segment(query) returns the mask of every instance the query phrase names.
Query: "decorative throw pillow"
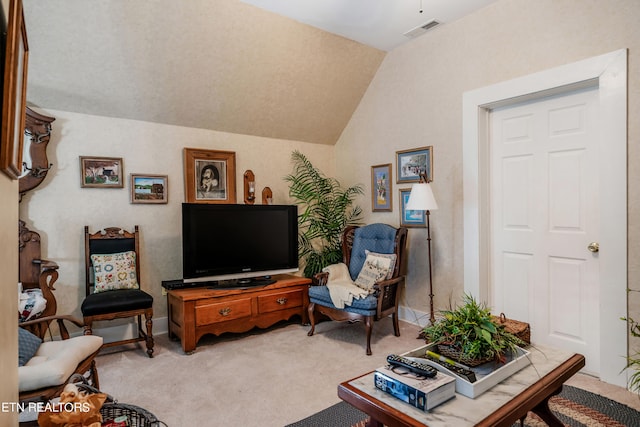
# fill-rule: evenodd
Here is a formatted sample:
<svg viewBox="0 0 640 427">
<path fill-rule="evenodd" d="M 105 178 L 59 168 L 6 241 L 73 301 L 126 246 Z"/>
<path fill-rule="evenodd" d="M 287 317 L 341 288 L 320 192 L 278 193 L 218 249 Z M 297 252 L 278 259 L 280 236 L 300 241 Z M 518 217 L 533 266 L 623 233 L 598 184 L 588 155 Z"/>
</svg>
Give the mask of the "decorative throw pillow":
<svg viewBox="0 0 640 427">
<path fill-rule="evenodd" d="M 387 254 L 379 254 L 371 252 L 367 252 L 366 259 L 360 272 L 354 283 L 359 287 L 373 293 L 373 287 L 375 283 L 386 278 L 393 273 L 393 267 L 395 264 L 395 254 L 391 257 Z"/>
<path fill-rule="evenodd" d="M 40 338 L 23 328 L 19 327 L 18 330 L 19 331 L 18 338 L 19 362 L 19 366 L 23 366 L 34 356 L 38 349 L 42 341 Z"/>
<path fill-rule="evenodd" d="M 137 280 L 136 269 L 136 254 L 132 251 L 118 253 L 91 255 L 91 260 L 94 272 L 94 293 L 120 289 L 138 289 L 139 285 Z"/>
<path fill-rule="evenodd" d="M 387 275 L 385 279 L 391 279 L 393 275 L 396 261 L 397 259 L 397 255 L 395 254 L 390 254 L 376 253 L 365 250 L 365 254 L 368 255 L 370 254 L 374 256 L 379 257 L 388 258 L 390 261 L 389 270 Z"/>
</svg>

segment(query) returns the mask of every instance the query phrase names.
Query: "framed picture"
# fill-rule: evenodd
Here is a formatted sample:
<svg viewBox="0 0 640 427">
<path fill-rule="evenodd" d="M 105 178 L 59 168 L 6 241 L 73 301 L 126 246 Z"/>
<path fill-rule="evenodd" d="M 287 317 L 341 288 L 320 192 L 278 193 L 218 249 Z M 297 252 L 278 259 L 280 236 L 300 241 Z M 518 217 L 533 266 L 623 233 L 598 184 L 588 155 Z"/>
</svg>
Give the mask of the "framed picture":
<svg viewBox="0 0 640 427">
<path fill-rule="evenodd" d="M 130 174 L 131 196 L 131 203 L 168 204 L 168 175 L 135 174 Z"/>
<path fill-rule="evenodd" d="M 185 174 L 185 198 L 187 203 L 223 203 L 232 204 L 236 203 L 235 162 L 235 152 L 184 148 Z"/>
<path fill-rule="evenodd" d="M 392 185 L 391 170 L 392 166 L 389 162 L 389 164 L 376 165 L 371 167 L 372 193 L 372 211 L 392 211 Z"/>
<path fill-rule="evenodd" d="M 406 227 L 426 227 L 426 211 L 416 210 L 407 210 L 406 207 L 411 191 L 411 189 L 399 189 L 400 195 L 400 225 Z"/>
<path fill-rule="evenodd" d="M 18 179 L 22 173 L 22 158 L 25 124 L 28 51 L 27 37 L 21 0 L 12 0 L 10 4 L 7 27 L 4 74 L 2 117 L 0 151 L 0 169 L 13 179 Z"/>
<path fill-rule="evenodd" d="M 124 184 L 123 179 L 123 158 L 99 157 L 80 156 L 81 187 L 108 188 L 123 188 Z"/>
<path fill-rule="evenodd" d="M 396 152 L 397 183 L 406 183 L 419 182 L 419 173 L 426 173 L 429 181 L 433 181 L 433 163 L 432 146 L 400 151 Z"/>
</svg>

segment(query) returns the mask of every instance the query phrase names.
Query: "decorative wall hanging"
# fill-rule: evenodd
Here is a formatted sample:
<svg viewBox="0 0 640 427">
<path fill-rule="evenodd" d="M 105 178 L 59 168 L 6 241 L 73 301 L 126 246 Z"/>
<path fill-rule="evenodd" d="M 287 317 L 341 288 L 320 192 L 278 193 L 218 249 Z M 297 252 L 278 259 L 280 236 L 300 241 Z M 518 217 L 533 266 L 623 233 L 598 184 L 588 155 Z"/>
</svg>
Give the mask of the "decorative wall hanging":
<svg viewBox="0 0 640 427">
<path fill-rule="evenodd" d="M 413 149 L 398 151 L 396 153 L 397 183 L 408 183 L 419 182 L 421 172 L 426 174 L 430 183 L 433 179 L 433 159 L 432 146 Z"/>
<path fill-rule="evenodd" d="M 11 0 L 7 20 L 6 48 L 5 53 L 2 119 L 0 141 L 0 170 L 13 179 L 18 179 L 22 173 L 22 158 L 25 124 L 28 51 L 27 36 L 21 0 Z"/>
<path fill-rule="evenodd" d="M 123 158 L 99 157 L 80 156 L 81 187 L 108 188 L 121 188 L 124 186 L 123 173 Z"/>
<path fill-rule="evenodd" d="M 184 148 L 185 198 L 187 203 L 223 203 L 232 204 L 236 203 L 235 162 L 235 152 Z"/>
<path fill-rule="evenodd" d="M 168 175 L 135 174 L 130 174 L 131 196 L 131 203 L 168 204 Z"/>
<path fill-rule="evenodd" d="M 371 167 L 372 211 L 392 211 L 392 185 L 391 172 L 392 166 L 389 162 L 389 164 L 376 165 Z"/>
<path fill-rule="evenodd" d="M 426 227 L 426 216 L 424 210 L 410 210 L 406 209 L 406 205 L 409 199 L 411 193 L 411 189 L 399 189 L 400 197 L 400 226 L 409 227 Z"/>
</svg>

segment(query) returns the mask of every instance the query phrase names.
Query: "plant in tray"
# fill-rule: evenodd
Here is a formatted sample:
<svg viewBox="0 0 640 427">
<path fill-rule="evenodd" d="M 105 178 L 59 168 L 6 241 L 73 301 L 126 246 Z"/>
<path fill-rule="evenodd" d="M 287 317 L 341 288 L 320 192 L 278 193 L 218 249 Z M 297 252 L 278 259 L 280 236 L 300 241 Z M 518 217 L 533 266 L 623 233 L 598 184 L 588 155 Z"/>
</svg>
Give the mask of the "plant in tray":
<svg viewBox="0 0 640 427">
<path fill-rule="evenodd" d="M 627 364 L 626 368 L 633 369 L 636 371 L 632 374 L 631 374 L 628 381 L 628 385 L 630 390 L 640 394 L 640 352 L 636 352 L 633 356 L 627 356 Z M 627 321 L 629 326 L 630 333 L 635 337 L 640 337 L 640 323 L 631 318 L 624 318 L 624 316 L 621 320 Z"/>
<path fill-rule="evenodd" d="M 464 294 L 463 304 L 455 309 L 442 311 L 442 318 L 424 328 L 422 334 L 428 343 L 436 344 L 440 353 L 446 356 L 456 359 L 464 364 L 472 366 L 493 360 L 504 363 L 507 354 L 516 352 L 516 347 L 524 345 L 524 342 L 514 335 L 506 331 L 503 325 L 493 322 L 490 310 L 486 305 L 479 303 L 471 296 Z"/>
</svg>

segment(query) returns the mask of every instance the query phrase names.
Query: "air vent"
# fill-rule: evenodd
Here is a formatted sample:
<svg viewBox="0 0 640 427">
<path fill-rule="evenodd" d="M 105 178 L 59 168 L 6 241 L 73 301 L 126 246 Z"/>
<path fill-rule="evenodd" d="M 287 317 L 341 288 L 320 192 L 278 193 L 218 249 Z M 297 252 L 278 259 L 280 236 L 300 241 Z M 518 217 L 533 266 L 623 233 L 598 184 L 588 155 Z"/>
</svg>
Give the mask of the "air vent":
<svg viewBox="0 0 640 427">
<path fill-rule="evenodd" d="M 411 38 L 414 38 L 419 36 L 423 34 L 429 30 L 440 24 L 440 22 L 434 19 L 423 24 L 405 33 L 404 32 L 404 36 Z"/>
</svg>

